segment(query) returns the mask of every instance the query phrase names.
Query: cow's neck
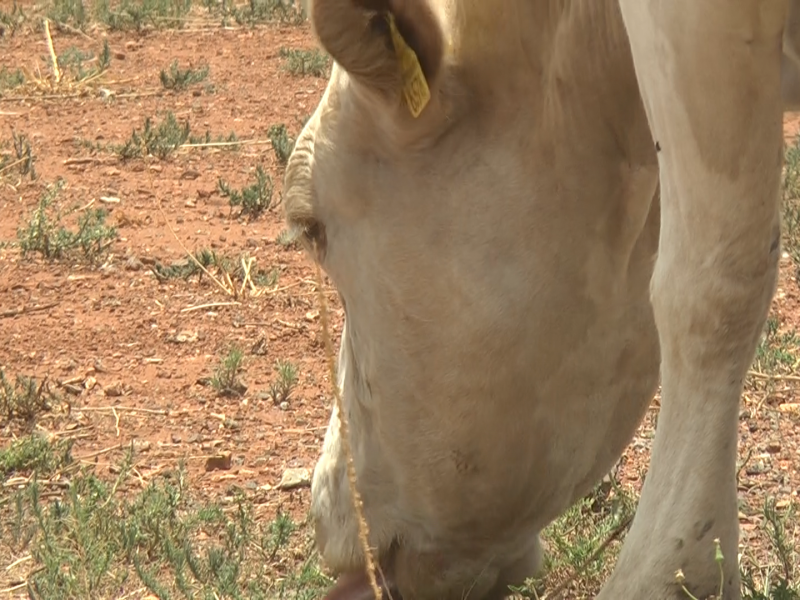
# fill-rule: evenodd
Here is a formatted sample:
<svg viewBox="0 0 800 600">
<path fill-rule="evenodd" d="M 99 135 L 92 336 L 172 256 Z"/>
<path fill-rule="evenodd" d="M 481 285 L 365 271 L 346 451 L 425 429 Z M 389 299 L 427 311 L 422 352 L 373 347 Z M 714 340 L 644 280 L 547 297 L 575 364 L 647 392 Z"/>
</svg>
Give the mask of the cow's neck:
<svg viewBox="0 0 800 600">
<path fill-rule="evenodd" d="M 499 106 L 520 107 L 527 111 L 558 122 L 560 109 L 571 110 L 577 104 L 564 95 L 581 93 L 587 96 L 581 107 L 598 119 L 608 120 L 621 107 L 629 113 L 639 106 L 640 99 L 627 37 L 616 0 L 599 0 L 571 2 L 555 1 L 506 0 L 500 4 L 477 0 L 442 0 L 449 24 L 451 60 L 459 66 L 459 79 L 471 89 L 471 95 L 488 109 L 485 113 L 497 112 Z"/>
</svg>

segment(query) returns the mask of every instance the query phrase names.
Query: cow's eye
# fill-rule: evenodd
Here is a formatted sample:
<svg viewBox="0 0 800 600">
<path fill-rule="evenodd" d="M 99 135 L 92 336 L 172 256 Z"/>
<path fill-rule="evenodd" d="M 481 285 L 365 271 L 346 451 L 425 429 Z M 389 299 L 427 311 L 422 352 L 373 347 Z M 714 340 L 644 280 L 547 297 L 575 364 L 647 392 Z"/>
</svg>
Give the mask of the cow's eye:
<svg viewBox="0 0 800 600">
<path fill-rule="evenodd" d="M 304 247 L 311 255 L 314 260 L 320 264 L 324 262 L 325 255 L 327 247 L 327 240 L 325 227 L 323 223 L 314 218 L 306 218 L 294 222 L 294 226 L 299 235 L 299 240 Z"/>
</svg>

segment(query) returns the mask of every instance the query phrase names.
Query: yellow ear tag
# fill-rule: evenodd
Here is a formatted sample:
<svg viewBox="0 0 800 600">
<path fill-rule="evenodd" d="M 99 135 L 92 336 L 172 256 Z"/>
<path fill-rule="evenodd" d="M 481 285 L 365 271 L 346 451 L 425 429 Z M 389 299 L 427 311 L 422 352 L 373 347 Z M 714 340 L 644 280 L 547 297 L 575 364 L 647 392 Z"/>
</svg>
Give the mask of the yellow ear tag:
<svg viewBox="0 0 800 600">
<path fill-rule="evenodd" d="M 407 44 L 397 28 L 394 17 L 391 13 L 387 13 L 387 19 L 394 48 L 401 67 L 403 87 L 403 94 L 407 105 L 414 118 L 418 117 L 429 101 L 431 96 L 428 85 L 416 54 Z"/>
</svg>

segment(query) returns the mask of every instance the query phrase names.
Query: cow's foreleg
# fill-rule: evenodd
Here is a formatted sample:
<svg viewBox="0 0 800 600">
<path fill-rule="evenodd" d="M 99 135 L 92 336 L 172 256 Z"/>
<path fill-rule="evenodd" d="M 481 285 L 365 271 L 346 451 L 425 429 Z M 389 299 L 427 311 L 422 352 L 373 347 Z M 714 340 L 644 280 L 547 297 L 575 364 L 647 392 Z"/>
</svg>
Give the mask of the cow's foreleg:
<svg viewBox="0 0 800 600">
<path fill-rule="evenodd" d="M 721 574 L 715 559 L 715 539 L 719 539 L 724 557 L 722 580 L 725 599 L 739 598 L 737 494 L 736 484 L 737 422 L 742 385 L 761 333 L 775 285 L 779 252 L 779 187 L 782 162 L 782 110 L 780 94 L 781 38 L 788 7 L 786 0 L 668 0 L 620 0 L 637 73 L 659 159 L 662 200 L 661 238 L 651 291 L 661 348 L 662 402 L 651 464 L 635 519 L 616 568 L 600 597 L 613 600 L 687 598 L 678 579 L 698 598 L 719 593 Z"/>
</svg>

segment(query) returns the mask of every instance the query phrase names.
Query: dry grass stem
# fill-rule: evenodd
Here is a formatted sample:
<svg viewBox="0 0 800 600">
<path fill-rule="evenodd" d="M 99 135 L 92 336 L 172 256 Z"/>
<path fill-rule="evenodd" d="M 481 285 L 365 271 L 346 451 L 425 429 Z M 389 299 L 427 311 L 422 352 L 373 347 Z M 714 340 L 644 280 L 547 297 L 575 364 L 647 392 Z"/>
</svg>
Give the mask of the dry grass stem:
<svg viewBox="0 0 800 600">
<path fill-rule="evenodd" d="M 0 313 L 0 318 L 7 318 L 29 313 L 47 310 L 58 305 L 60 303 L 54 302 L 42 305 L 26 306 L 15 309 L 11 309 Z"/>
<path fill-rule="evenodd" d="M 791 375 L 769 374 L 763 373 L 756 371 L 750 370 L 747 375 L 758 379 L 774 381 L 785 381 L 800 382 L 800 376 Z"/>
<path fill-rule="evenodd" d="M 186 307 L 180 310 L 181 313 L 185 313 L 211 308 L 241 305 L 241 303 L 237 301 L 232 301 L 230 302 L 216 302 L 208 303 Z"/>
<path fill-rule="evenodd" d="M 58 66 L 58 62 L 52 39 L 49 26 L 49 20 L 45 18 L 44 21 L 44 30 L 52 67 L 55 83 L 59 85 L 61 78 L 60 70 Z"/>
</svg>

